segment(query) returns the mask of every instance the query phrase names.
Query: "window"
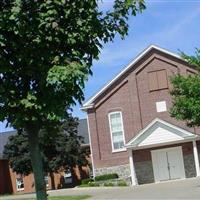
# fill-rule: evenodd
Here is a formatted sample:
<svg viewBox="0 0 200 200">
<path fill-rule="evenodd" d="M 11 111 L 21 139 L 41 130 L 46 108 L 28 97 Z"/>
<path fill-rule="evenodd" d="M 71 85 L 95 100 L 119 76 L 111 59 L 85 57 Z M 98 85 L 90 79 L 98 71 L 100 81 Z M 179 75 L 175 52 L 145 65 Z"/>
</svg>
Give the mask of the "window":
<svg viewBox="0 0 200 200">
<path fill-rule="evenodd" d="M 167 111 L 166 101 L 159 101 L 161 102 L 156 102 L 156 108 L 157 112 L 163 112 Z"/>
<path fill-rule="evenodd" d="M 65 171 L 64 176 L 65 185 L 66 184 L 71 184 L 72 182 L 72 175 L 70 171 L 68 170 L 69 171 Z"/>
<path fill-rule="evenodd" d="M 46 187 L 49 187 L 49 179 L 47 175 L 44 177 L 44 178 L 46 185 Z"/>
<path fill-rule="evenodd" d="M 120 112 L 114 112 L 109 114 L 109 120 L 111 136 L 112 146 L 112 150 L 115 151 L 121 150 L 124 149 L 125 140 L 124 137 L 123 123 L 122 118 L 122 113 Z"/>
<path fill-rule="evenodd" d="M 17 191 L 25 190 L 24 189 L 24 182 L 22 177 L 18 177 L 20 178 L 16 178 L 16 183 Z"/>
<path fill-rule="evenodd" d="M 160 70 L 158 71 L 148 72 L 149 88 L 150 91 L 152 91 L 166 89 L 168 88 L 168 85 L 167 74 L 166 70 Z"/>
</svg>

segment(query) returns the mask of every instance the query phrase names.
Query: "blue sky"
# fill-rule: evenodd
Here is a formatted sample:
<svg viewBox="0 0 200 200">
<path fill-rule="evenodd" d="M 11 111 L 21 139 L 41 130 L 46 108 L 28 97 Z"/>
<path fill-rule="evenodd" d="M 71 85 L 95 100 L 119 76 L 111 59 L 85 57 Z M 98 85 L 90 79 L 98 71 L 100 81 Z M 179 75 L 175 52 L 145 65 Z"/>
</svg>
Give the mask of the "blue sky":
<svg viewBox="0 0 200 200">
<path fill-rule="evenodd" d="M 102 50 L 99 60 L 94 62 L 92 69 L 93 73 L 93 76 L 89 78 L 84 91 L 86 100 L 97 92 L 104 85 L 116 75 L 144 49 L 151 44 L 154 44 L 167 49 L 173 52 L 177 53 L 179 49 L 189 54 L 193 54 L 195 47 L 200 47 L 200 0 L 149 0 L 147 3 L 147 8 L 143 13 L 138 15 L 135 17 L 131 17 L 129 21 L 129 34 L 123 41 L 117 36 L 113 43 L 106 44 Z M 73 115 L 81 118 L 85 118 L 86 114 L 80 110 L 80 105 L 77 105 L 74 109 Z M 112 0 L 104 0 L 101 9 L 106 10 L 112 6 Z M 5 131 L 4 124 L 0 124 L 0 132 Z"/>
<path fill-rule="evenodd" d="M 98 91 L 104 85 L 116 75 L 142 51 L 149 45 L 154 44 L 176 53 L 180 50 L 193 55 L 195 47 L 200 47 L 200 1 L 184 0 L 180 1 L 172 0 L 152 0 L 147 2 L 147 9 L 141 14 L 130 18 L 129 23 L 129 35 L 122 41 L 118 36 L 113 43 L 110 43 L 104 46 L 99 60 L 95 61 L 92 69 L 93 75 L 86 84 L 85 93 L 85 98 L 86 100 Z M 83 118 L 87 115 L 80 110 L 80 105 L 77 105 L 74 109 L 74 115 Z M 109 8 L 112 5 L 112 1 L 104 1 L 103 9 Z"/>
</svg>

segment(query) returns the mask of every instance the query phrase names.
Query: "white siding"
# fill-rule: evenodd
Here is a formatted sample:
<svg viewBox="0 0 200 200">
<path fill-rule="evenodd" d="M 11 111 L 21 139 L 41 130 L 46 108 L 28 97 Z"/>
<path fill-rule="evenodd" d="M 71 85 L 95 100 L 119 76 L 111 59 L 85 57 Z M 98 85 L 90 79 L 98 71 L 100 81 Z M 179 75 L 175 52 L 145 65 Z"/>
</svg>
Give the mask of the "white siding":
<svg viewBox="0 0 200 200">
<path fill-rule="evenodd" d="M 139 146 L 149 145 L 162 143 L 181 140 L 184 139 L 178 135 L 173 133 L 168 130 L 165 129 L 161 127 L 159 127 L 153 131 L 150 135 L 139 144 Z"/>
</svg>

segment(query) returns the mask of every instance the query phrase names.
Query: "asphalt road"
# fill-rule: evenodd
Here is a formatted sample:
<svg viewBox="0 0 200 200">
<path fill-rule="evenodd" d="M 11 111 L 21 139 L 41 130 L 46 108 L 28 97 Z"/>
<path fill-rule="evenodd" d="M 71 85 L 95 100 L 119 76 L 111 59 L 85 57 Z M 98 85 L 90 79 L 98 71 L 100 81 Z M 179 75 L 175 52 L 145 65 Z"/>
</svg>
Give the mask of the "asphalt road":
<svg viewBox="0 0 200 200">
<path fill-rule="evenodd" d="M 50 196 L 77 195 L 89 195 L 92 197 L 87 200 L 101 200 L 106 199 L 117 200 L 132 199 L 130 200 L 139 199 L 159 199 L 157 200 L 166 199 L 200 199 L 200 178 L 190 178 L 192 179 L 179 180 L 160 183 L 154 184 L 148 184 L 139 186 L 131 187 L 114 187 L 82 188 L 64 189 L 60 190 L 50 191 L 48 192 Z M 11 200 L 16 199 L 21 200 L 27 198 L 34 197 L 34 194 L 26 194 L 24 195 L 18 195 L 6 196 L 0 197 L 0 200 Z"/>
</svg>

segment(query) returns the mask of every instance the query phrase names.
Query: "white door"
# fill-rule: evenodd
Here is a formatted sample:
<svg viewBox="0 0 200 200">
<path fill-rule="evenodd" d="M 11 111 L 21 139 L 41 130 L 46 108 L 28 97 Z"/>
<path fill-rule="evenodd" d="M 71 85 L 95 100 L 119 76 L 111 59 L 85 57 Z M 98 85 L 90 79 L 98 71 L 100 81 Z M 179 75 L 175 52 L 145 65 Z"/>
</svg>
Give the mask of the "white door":
<svg viewBox="0 0 200 200">
<path fill-rule="evenodd" d="M 151 151 L 153 167 L 154 174 L 155 180 L 156 182 L 160 181 L 171 180 L 176 179 L 185 178 L 184 164 L 183 161 L 182 148 L 180 147 L 174 147 L 172 148 L 163 149 L 159 150 L 155 150 Z"/>
<path fill-rule="evenodd" d="M 158 180 L 160 181 L 169 180 L 169 177 L 168 166 L 166 152 L 164 151 L 154 151 L 152 154 L 152 156 L 153 168 L 156 173 L 154 173 L 155 178 L 156 182 Z"/>
<path fill-rule="evenodd" d="M 169 167 L 170 179 L 174 179 L 185 178 L 184 162 L 183 161 L 182 150 L 181 148 L 175 149 L 173 148 L 169 150 L 168 149 L 167 154 Z"/>
</svg>

